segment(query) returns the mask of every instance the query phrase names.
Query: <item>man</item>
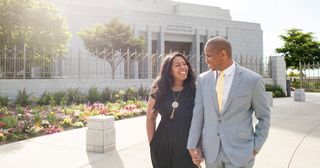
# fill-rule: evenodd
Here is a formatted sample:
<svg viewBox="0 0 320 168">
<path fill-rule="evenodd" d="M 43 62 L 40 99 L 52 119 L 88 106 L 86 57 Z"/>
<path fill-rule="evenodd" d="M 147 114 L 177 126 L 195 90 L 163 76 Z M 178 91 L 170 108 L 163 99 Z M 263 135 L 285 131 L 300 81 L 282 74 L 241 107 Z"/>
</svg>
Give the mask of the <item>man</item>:
<svg viewBox="0 0 320 168">
<path fill-rule="evenodd" d="M 230 42 L 222 37 L 216 37 L 209 40 L 206 44 L 205 49 L 206 61 L 211 70 L 200 74 L 197 80 L 195 104 L 191 126 L 187 146 L 195 164 L 199 165 L 202 159 L 202 153 L 205 161 L 206 168 L 249 168 L 253 167 L 255 156 L 260 150 L 268 135 L 270 124 L 270 111 L 266 99 L 264 82 L 261 76 L 235 63 L 232 59 L 232 50 Z M 259 122 L 253 127 L 253 113 Z"/>
</svg>

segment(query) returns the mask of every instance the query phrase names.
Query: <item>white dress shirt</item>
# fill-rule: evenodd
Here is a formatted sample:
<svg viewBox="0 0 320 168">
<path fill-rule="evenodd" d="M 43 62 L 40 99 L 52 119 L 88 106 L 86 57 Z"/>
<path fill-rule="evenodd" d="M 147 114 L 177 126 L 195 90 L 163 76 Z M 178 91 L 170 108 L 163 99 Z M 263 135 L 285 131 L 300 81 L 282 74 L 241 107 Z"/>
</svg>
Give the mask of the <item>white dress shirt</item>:
<svg viewBox="0 0 320 168">
<path fill-rule="evenodd" d="M 235 62 L 233 61 L 232 65 L 228 67 L 228 68 L 224 70 L 224 87 L 223 91 L 222 106 L 222 110 L 224 109 L 225 105 L 225 104 L 227 101 L 228 97 L 231 87 L 234 76 L 235 70 Z M 216 82 L 217 80 L 217 75 L 216 77 Z"/>
</svg>

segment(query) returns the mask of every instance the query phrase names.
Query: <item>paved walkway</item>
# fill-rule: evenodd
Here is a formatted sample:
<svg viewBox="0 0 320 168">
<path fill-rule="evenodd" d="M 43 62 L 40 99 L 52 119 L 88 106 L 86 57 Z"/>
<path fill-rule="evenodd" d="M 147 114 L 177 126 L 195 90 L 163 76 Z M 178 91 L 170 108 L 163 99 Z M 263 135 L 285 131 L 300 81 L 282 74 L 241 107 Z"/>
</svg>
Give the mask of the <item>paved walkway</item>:
<svg viewBox="0 0 320 168">
<path fill-rule="evenodd" d="M 67 131 L 61 133 L 39 137 L 15 143 L 0 146 L 0 167 L 3 168 L 102 168 L 151 168 L 148 145 L 145 130 L 145 117 L 139 117 L 131 119 L 117 121 L 115 125 L 116 129 L 116 143 L 117 150 L 103 154 L 86 152 L 85 143 L 86 128 Z M 261 151 L 256 158 L 255 168 L 307 168 L 320 167 L 320 161 L 319 157 L 320 151 L 320 93 L 308 93 L 306 96 L 306 102 L 294 102 L 292 97 L 274 99 L 274 105 L 272 108 L 272 124 L 268 140 Z"/>
</svg>

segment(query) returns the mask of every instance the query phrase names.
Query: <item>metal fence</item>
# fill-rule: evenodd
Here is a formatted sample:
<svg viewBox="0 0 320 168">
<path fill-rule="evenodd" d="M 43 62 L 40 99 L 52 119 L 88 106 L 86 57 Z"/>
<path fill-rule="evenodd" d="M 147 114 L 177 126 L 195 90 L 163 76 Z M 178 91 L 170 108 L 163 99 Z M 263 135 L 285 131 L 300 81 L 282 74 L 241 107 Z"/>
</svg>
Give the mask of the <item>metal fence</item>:
<svg viewBox="0 0 320 168">
<path fill-rule="evenodd" d="M 4 48 L 0 49 L 0 78 L 5 79 L 28 79 L 63 78 L 80 78 L 133 79 L 142 79 L 155 78 L 159 72 L 161 63 L 166 54 L 160 54 L 156 53 L 150 54 L 127 50 L 128 51 L 116 51 L 111 49 L 107 49 L 101 52 L 95 52 L 91 53 L 86 50 L 76 50 L 69 49 L 68 53 L 63 56 L 60 54 L 52 54 L 51 50 L 26 47 L 20 50 L 15 47 L 11 48 Z M 271 77 L 270 61 L 269 58 L 258 56 L 251 56 L 243 54 L 232 57 L 239 64 L 260 74 L 264 77 Z M 184 54 L 191 63 L 197 74 L 209 70 L 205 62 L 205 57 L 202 55 Z"/>
<path fill-rule="evenodd" d="M 9 48 L 5 47 L 2 49 L 0 49 L 0 78 L 7 79 L 18 79 L 39 78 L 51 78 L 56 76 L 57 71 L 56 62 L 60 56 L 54 55 L 50 51 L 44 48 L 40 49 L 36 48 L 29 48 L 25 46 L 23 49 L 17 49 L 17 47 Z"/>
<path fill-rule="evenodd" d="M 288 80 L 290 81 L 292 89 L 299 88 L 303 88 L 307 91 L 320 92 L 320 63 L 302 63 L 301 66 L 302 77 L 302 81 L 300 83 L 300 78 L 299 73 L 298 71 L 295 75 L 291 74 L 291 76 L 289 73 Z M 299 86 L 302 85 L 302 87 Z"/>
</svg>

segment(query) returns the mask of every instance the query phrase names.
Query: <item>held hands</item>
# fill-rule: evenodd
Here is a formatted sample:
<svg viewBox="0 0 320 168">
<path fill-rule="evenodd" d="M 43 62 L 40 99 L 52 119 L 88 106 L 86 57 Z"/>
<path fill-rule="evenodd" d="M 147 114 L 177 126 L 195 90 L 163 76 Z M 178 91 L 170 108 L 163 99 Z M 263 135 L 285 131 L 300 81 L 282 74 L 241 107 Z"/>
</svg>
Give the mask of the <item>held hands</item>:
<svg viewBox="0 0 320 168">
<path fill-rule="evenodd" d="M 189 152 L 191 156 L 193 163 L 199 167 L 200 168 L 201 168 L 201 165 L 200 165 L 203 160 L 202 151 L 198 148 L 194 149 L 189 149 Z"/>
</svg>

